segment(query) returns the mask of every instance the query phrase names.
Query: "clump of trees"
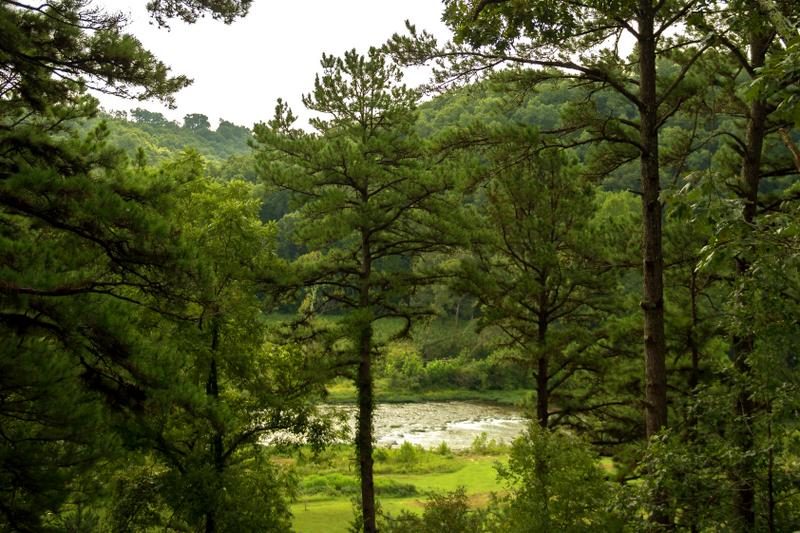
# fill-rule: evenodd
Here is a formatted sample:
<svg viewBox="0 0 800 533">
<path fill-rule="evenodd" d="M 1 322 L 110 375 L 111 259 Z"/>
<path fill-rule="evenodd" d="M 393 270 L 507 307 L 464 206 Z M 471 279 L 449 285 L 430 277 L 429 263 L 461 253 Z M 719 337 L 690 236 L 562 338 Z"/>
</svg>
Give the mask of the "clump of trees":
<svg viewBox="0 0 800 533">
<path fill-rule="evenodd" d="M 186 83 L 124 31 L 124 19 L 79 1 L 62 0 L 39 6 L 0 0 L 0 336 L 0 529 L 26 531 L 95 530 L 289 530 L 293 477 L 271 459 L 267 440 L 297 437 L 320 447 L 333 437 L 332 427 L 314 408 L 333 377 L 353 379 L 358 391 L 359 527 L 366 531 L 627 530 L 666 528 L 782 531 L 800 528 L 797 469 L 799 258 L 798 250 L 797 21 L 790 2 L 746 1 L 735 3 L 637 0 L 634 4 L 446 1 L 444 19 L 454 31 L 454 42 L 441 44 L 425 32 L 393 37 L 385 48 L 322 57 L 321 70 L 303 104 L 315 114 L 305 130 L 281 101 L 272 120 L 249 130 L 223 120 L 214 132 L 204 114 L 187 115 L 182 126 L 138 108 L 130 121 L 100 116 L 89 87 L 131 98 L 170 101 Z M 463 491 L 433 497 L 421 516 L 380 517 L 373 476 L 373 416 L 376 377 L 400 386 L 530 387 L 534 425 L 513 445 L 508 465 L 498 470 L 508 492 L 482 511 L 471 508 Z M 157 23 L 209 13 L 228 22 L 246 13 L 249 2 L 149 2 Z M 420 105 L 421 93 L 402 84 L 401 64 L 435 62 L 441 95 Z M 469 334 L 433 347 L 431 328 L 437 319 Z M 600 469 L 596 454 L 614 457 L 614 468 Z M 617 46 L 624 35 L 636 42 L 629 54 Z"/>
<path fill-rule="evenodd" d="M 90 86 L 127 97 L 172 99 L 172 93 L 186 85 L 123 30 L 123 17 L 89 7 L 85 2 L 62 1 L 39 7 L 15 2 L 0 3 L 4 45 L 0 106 L 0 202 L 2 274 L 0 285 L 0 409 L 2 502 L 0 506 L 0 529 L 20 531 L 184 529 L 227 530 L 288 529 L 291 480 L 269 461 L 260 439 L 279 430 L 325 438 L 323 423 L 311 419 L 314 408 L 307 396 L 317 382 L 308 378 L 303 355 L 269 343 L 261 314 L 270 303 L 263 297 L 264 281 L 284 268 L 275 251 L 275 226 L 260 220 L 261 197 L 252 185 L 240 180 L 225 182 L 209 179 L 202 159 L 190 151 L 154 168 L 134 164 L 121 150 L 109 144 L 106 124 L 87 129 L 83 121 L 97 116 L 96 101 L 84 92 Z M 162 14 L 184 5 L 173 1 Z"/>
</svg>

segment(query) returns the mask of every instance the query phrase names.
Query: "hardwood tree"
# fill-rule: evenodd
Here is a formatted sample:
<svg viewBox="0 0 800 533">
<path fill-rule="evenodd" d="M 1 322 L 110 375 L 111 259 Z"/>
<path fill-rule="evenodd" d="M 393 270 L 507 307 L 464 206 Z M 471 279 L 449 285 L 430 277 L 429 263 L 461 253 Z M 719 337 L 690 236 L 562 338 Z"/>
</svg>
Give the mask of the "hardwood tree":
<svg viewBox="0 0 800 533">
<path fill-rule="evenodd" d="M 284 267 L 275 252 L 275 224 L 260 221 L 261 196 L 253 185 L 240 180 L 221 182 L 206 177 L 203 161 L 197 154 L 188 153 L 154 171 L 169 177 L 181 185 L 171 196 L 174 206 L 169 213 L 181 222 L 181 235 L 197 247 L 193 256 L 185 260 L 192 275 L 173 281 L 185 303 L 180 309 L 181 320 L 170 320 L 157 313 L 140 313 L 135 329 L 149 333 L 143 341 L 153 344 L 149 350 L 139 350 L 130 358 L 146 377 L 137 381 L 144 394 L 142 410 L 122 413 L 119 423 L 126 445 L 149 456 L 160 468 L 144 467 L 122 476 L 126 490 L 118 490 L 115 521 L 144 528 L 154 515 L 171 518 L 150 525 L 220 531 L 288 530 L 289 512 L 284 495 L 292 491 L 289 482 L 270 461 L 262 439 L 274 437 L 276 432 L 305 436 L 316 445 L 328 435 L 324 419 L 314 421 L 310 393 L 321 387 L 313 368 L 298 350 L 269 344 L 263 310 L 270 304 L 262 297 L 271 287 L 260 280 L 271 278 Z M 140 494 L 131 487 L 151 486 L 149 493 Z"/>
<path fill-rule="evenodd" d="M 694 31 L 715 35 L 720 47 L 709 60 L 707 71 L 713 74 L 710 85 L 715 98 L 709 98 L 713 111 L 726 116 L 716 133 L 730 142 L 718 152 L 718 172 L 722 173 L 729 192 L 737 198 L 741 208 L 739 225 L 729 225 L 729 217 L 722 217 L 717 232 L 723 227 L 740 244 L 734 254 L 728 254 L 734 267 L 729 314 L 734 317 L 758 298 L 751 263 L 758 261 L 760 217 L 767 216 L 792 195 L 786 193 L 786 186 L 798 172 L 791 149 L 793 144 L 786 130 L 792 127 L 791 96 L 798 74 L 787 72 L 779 80 L 767 81 L 769 65 L 786 56 L 785 47 L 792 34 L 797 34 L 786 15 L 791 13 L 791 4 L 783 2 L 759 2 L 754 0 L 734 3 L 693 22 Z M 750 322 L 733 319 L 727 324 L 731 341 L 731 362 L 737 378 L 733 434 L 742 458 L 730 473 L 737 486 L 735 506 L 741 527 L 751 529 L 756 528 L 757 482 L 755 419 L 760 409 L 755 400 L 757 393 L 750 386 L 754 379 L 751 363 L 760 343 L 769 343 L 769 339 L 759 338 Z M 778 149 L 788 138 L 790 151 Z M 745 84 L 751 84 L 752 90 L 742 90 Z M 720 239 L 716 237 L 713 244 L 719 245 Z"/>
</svg>

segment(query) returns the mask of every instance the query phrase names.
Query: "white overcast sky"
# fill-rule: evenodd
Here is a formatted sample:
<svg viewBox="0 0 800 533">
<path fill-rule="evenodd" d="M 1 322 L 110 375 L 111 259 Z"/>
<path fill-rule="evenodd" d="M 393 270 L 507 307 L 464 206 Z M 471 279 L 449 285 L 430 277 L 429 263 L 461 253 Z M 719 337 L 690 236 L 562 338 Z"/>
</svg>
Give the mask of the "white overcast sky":
<svg viewBox="0 0 800 533">
<path fill-rule="evenodd" d="M 174 21 L 169 31 L 151 23 L 145 8 L 146 0 L 96 0 L 96 4 L 110 11 L 122 11 L 131 20 L 127 30 L 135 36 L 176 74 L 185 74 L 195 82 L 176 95 L 177 110 L 170 110 L 157 102 L 140 102 L 100 96 L 101 105 L 108 110 L 127 110 L 138 107 L 161 112 L 170 119 L 180 121 L 187 113 L 202 113 L 208 115 L 213 129 L 221 118 L 248 127 L 271 118 L 277 98 L 283 97 L 298 115 L 303 117 L 300 95 L 311 90 L 322 52 L 339 55 L 352 48 L 365 52 L 370 46 L 383 44 L 394 32 L 403 32 L 405 19 L 446 39 L 449 33 L 441 21 L 442 3 L 438 0 L 254 0 L 248 15 L 229 25 L 206 18 L 192 25 Z M 407 79 L 409 86 L 426 81 L 418 74 Z"/>
</svg>

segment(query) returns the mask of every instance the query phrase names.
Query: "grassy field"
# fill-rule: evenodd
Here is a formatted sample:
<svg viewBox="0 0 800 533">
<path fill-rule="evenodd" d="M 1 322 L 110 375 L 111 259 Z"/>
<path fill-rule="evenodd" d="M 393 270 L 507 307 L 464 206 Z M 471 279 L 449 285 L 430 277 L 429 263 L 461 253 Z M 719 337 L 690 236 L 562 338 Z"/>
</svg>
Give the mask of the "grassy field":
<svg viewBox="0 0 800 533">
<path fill-rule="evenodd" d="M 498 492 L 503 488 L 498 484 L 494 465 L 499 461 L 506 460 L 504 455 L 485 456 L 468 454 L 452 456 L 452 471 L 424 472 L 427 467 L 423 464 L 418 468 L 410 468 L 410 473 L 376 473 L 376 481 L 377 487 L 388 482 L 403 486 L 413 485 L 418 493 L 411 496 L 379 496 L 380 508 L 385 512 L 396 515 L 402 510 L 421 511 L 428 492 L 451 492 L 460 486 L 464 486 L 471 500 L 476 506 L 487 502 L 491 492 Z M 333 533 L 346 532 L 353 519 L 354 513 L 350 495 L 304 495 L 292 507 L 295 530 L 302 533 L 328 532 Z M 357 483 L 356 476 L 351 474 L 353 482 Z"/>
</svg>

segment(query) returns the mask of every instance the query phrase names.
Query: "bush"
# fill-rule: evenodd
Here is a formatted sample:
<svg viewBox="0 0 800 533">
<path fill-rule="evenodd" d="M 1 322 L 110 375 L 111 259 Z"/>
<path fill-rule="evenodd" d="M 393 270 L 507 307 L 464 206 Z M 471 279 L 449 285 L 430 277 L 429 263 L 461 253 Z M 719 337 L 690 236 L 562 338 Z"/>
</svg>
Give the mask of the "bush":
<svg viewBox="0 0 800 533">
<path fill-rule="evenodd" d="M 344 496 L 360 496 L 360 483 L 357 477 L 334 473 L 318 475 L 311 475 L 304 478 L 301 485 L 301 492 L 306 495 L 322 495 L 335 497 Z M 392 497 L 409 497 L 418 494 L 416 486 L 412 484 L 379 478 L 375 480 L 375 489 L 377 495 Z"/>
<path fill-rule="evenodd" d="M 452 450 L 449 447 L 445 441 L 442 441 L 437 447 L 435 451 L 436 451 L 437 454 L 444 456 L 451 457 L 453 454 Z"/>
<path fill-rule="evenodd" d="M 403 441 L 397 452 L 397 461 L 404 464 L 415 464 L 418 460 L 418 451 L 416 446 L 411 443 L 407 441 Z"/>
<path fill-rule="evenodd" d="M 511 360 L 506 351 L 496 351 L 484 357 L 476 357 L 467 347 L 462 347 L 460 353 L 453 358 L 452 351 L 447 357 L 431 359 L 423 358 L 418 348 L 410 342 L 390 344 L 385 353 L 379 372 L 380 377 L 388 379 L 390 387 L 401 390 L 436 389 L 500 390 L 526 387 L 530 385 L 529 373 L 520 369 L 519 363 Z"/>
<path fill-rule="evenodd" d="M 376 461 L 375 472 L 382 474 L 415 473 L 417 474 L 454 472 L 463 465 L 456 459 L 452 453 L 444 454 L 439 453 L 435 450 L 426 450 L 419 445 L 414 445 L 405 441 L 401 446 L 394 449 L 375 449 L 381 451 L 382 461 Z"/>
<path fill-rule="evenodd" d="M 329 495 L 333 496 L 346 495 L 355 495 L 360 494 L 360 486 L 357 478 L 337 473 L 328 473 L 330 474 L 312 475 L 307 476 L 302 480 L 301 487 L 301 493 L 308 495 Z"/>
<path fill-rule="evenodd" d="M 447 388 L 456 386 L 454 377 L 459 370 L 456 359 L 437 359 L 428 362 L 425 368 L 425 372 L 423 384 L 427 387 L 436 388 Z"/>
<path fill-rule="evenodd" d="M 420 382 L 424 373 L 424 364 L 421 356 L 414 346 L 409 343 L 394 343 L 388 347 L 385 355 L 383 367 L 383 376 L 389 379 L 390 387 L 397 389 L 408 389 L 415 390 L 420 387 Z"/>
<path fill-rule="evenodd" d="M 373 458 L 375 462 L 381 462 L 379 463 L 386 462 L 389 458 L 389 454 L 387 449 L 383 448 L 375 448 L 373 451 Z"/>
<path fill-rule="evenodd" d="M 609 511 L 614 493 L 614 486 L 607 480 L 599 465 L 597 456 L 577 437 L 568 433 L 544 430 L 533 422 L 524 435 L 514 441 L 507 466 L 498 466 L 498 475 L 507 487 L 508 495 L 500 500 L 498 515 L 504 531 L 533 533 L 538 532 L 620 531 L 623 523 Z"/>
<path fill-rule="evenodd" d="M 419 383 L 425 388 L 463 388 L 473 390 L 501 390 L 525 387 L 529 385 L 528 373 L 520 370 L 519 365 L 511 361 L 501 353 L 494 353 L 484 359 L 473 359 L 466 352 L 462 352 L 459 356 L 447 359 L 438 359 L 430 361 L 424 366 L 424 373 Z"/>
<path fill-rule="evenodd" d="M 407 511 L 402 511 L 396 518 L 389 515 L 381 515 L 380 530 L 389 533 L 439 533 L 443 532 L 474 533 L 485 531 L 485 514 L 479 510 L 471 510 L 464 487 L 460 487 L 453 492 L 441 494 L 432 494 L 426 503 L 423 514 L 419 516 Z"/>
<path fill-rule="evenodd" d="M 384 480 L 378 479 L 376 482 L 376 494 L 380 496 L 393 497 L 399 498 L 402 497 L 409 497 L 417 495 L 419 493 L 415 485 L 408 483 L 403 483 L 393 480 Z"/>
<path fill-rule="evenodd" d="M 479 455 L 496 455 L 504 453 L 507 448 L 502 442 L 498 442 L 494 439 L 489 440 L 486 432 L 482 432 L 480 435 L 476 436 L 470 446 L 470 452 Z"/>
<path fill-rule="evenodd" d="M 702 431 L 703 438 L 687 439 L 685 434 L 666 430 L 649 442 L 638 471 L 642 478 L 640 483 L 627 485 L 618 498 L 618 508 L 625 513 L 628 527 L 632 531 L 647 531 L 651 525 L 642 518 L 657 512 L 672 517 L 677 530 L 720 531 L 742 531 L 746 528 L 735 505 L 738 484 L 735 476 L 749 460 L 756 463 L 757 478 L 755 506 L 756 531 L 800 531 L 800 495 L 797 489 L 800 477 L 797 450 L 782 448 L 790 442 L 772 441 L 756 441 L 756 449 L 745 451 L 722 432 Z M 720 411 L 714 413 L 708 402 L 700 404 L 709 409 L 704 414 L 712 413 L 711 420 L 720 420 L 729 413 L 729 403 L 719 401 Z M 773 491 L 772 525 L 770 525 L 769 489 Z M 773 462 L 772 478 L 768 479 L 770 452 Z M 699 423 L 707 422 L 700 417 Z"/>
<path fill-rule="evenodd" d="M 471 360 L 463 354 L 454 358 L 433 360 L 427 363 L 424 370 L 424 375 L 421 382 L 424 387 L 431 388 L 461 388 L 473 390 L 480 390 L 485 388 L 485 381 L 480 362 Z"/>
</svg>

